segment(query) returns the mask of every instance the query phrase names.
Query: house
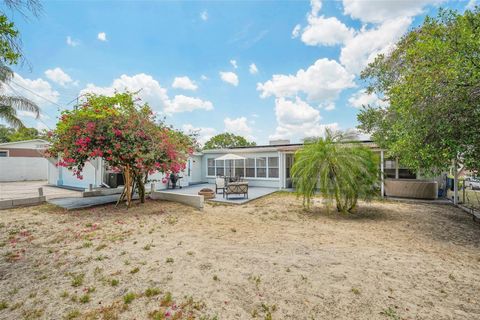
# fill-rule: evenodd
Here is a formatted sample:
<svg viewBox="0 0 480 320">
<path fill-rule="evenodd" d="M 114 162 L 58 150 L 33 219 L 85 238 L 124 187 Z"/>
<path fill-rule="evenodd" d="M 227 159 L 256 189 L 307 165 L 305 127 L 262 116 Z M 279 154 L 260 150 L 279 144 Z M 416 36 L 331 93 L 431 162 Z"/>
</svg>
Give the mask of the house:
<svg viewBox="0 0 480 320">
<path fill-rule="evenodd" d="M 0 143 L 0 182 L 22 181 L 47 180 L 48 161 L 43 156 L 43 152 L 46 148 L 48 144 L 47 140 L 37 139 L 5 143 Z"/>
<path fill-rule="evenodd" d="M 282 189 L 293 187 L 290 172 L 294 159 L 294 153 L 304 145 L 302 144 L 292 144 L 287 140 L 275 140 L 266 145 L 247 147 L 240 147 L 223 149 L 205 150 L 193 154 L 187 161 L 186 169 L 181 173 L 180 185 L 185 186 L 202 183 L 215 183 L 216 176 L 242 176 L 253 187 L 266 187 Z M 93 187 L 100 187 L 108 184 L 108 177 L 110 173 L 105 166 L 102 159 L 95 159 L 85 166 L 82 180 L 77 179 L 68 169 L 55 166 L 53 161 L 49 167 L 49 183 L 54 185 L 84 188 Z M 386 159 L 381 169 L 388 177 L 407 178 L 416 179 L 416 173 L 398 166 L 398 161 Z M 159 173 L 149 177 L 155 181 L 156 189 L 167 189 L 167 184 L 162 182 L 164 176 Z M 383 152 L 371 141 L 359 141 L 379 154 L 383 160 Z M 225 154 L 234 154 L 245 158 L 238 160 L 215 160 Z"/>
</svg>

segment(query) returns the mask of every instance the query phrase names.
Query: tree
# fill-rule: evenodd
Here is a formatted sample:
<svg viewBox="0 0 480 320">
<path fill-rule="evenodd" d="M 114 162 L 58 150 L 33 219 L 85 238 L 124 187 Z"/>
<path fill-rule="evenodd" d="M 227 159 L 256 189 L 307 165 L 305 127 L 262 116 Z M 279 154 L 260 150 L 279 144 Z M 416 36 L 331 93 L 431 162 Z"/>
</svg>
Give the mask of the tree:
<svg viewBox="0 0 480 320">
<path fill-rule="evenodd" d="M 368 199 L 375 194 L 375 185 L 379 178 L 378 157 L 368 148 L 355 141 L 353 135 L 340 132 L 335 133 L 327 129 L 325 138 L 311 139 L 307 141 L 303 147 L 295 153 L 295 160 L 291 170 L 293 180 L 297 194 L 303 196 L 303 205 L 309 209 L 312 198 L 317 191 L 330 202 L 335 199 L 338 212 L 353 212 L 357 204 L 358 199 Z"/>
<path fill-rule="evenodd" d="M 10 22 L 4 14 L 0 14 L 0 89 L 3 89 L 4 85 L 8 86 L 14 75 L 12 70 L 6 64 L 17 64 L 22 55 L 18 31 L 15 27 L 13 22 Z M 16 128 L 19 128 L 24 126 L 22 122 L 17 115 L 17 110 L 29 111 L 34 113 L 37 118 L 39 115 L 39 107 L 30 100 L 20 96 L 7 96 L 2 94 L 0 97 L 0 119 L 2 119 L 8 124 Z M 10 3 L 14 3 L 18 1 L 10 1 Z"/>
<path fill-rule="evenodd" d="M 228 148 L 239 147 L 254 146 L 257 144 L 254 142 L 250 142 L 243 137 L 230 133 L 223 133 L 215 136 L 206 142 L 203 149 L 217 149 Z"/>
<path fill-rule="evenodd" d="M 51 145 L 46 155 L 50 157 L 61 157 L 58 165 L 66 167 L 74 172 L 78 178 L 82 179 L 82 171 L 86 162 L 98 157 L 103 159 L 109 168 L 123 173 L 125 181 L 124 191 L 119 201 L 125 198 L 130 208 L 134 191 L 138 191 L 141 201 L 145 202 L 145 184 L 148 180 L 148 175 L 158 171 L 166 174 L 179 172 L 184 169 L 189 154 L 193 151 L 191 138 L 178 131 L 174 130 L 161 123 L 156 123 L 152 112 L 148 104 L 139 104 L 139 99 L 135 99 L 134 94 L 130 93 L 117 93 L 110 97 L 91 94 L 86 96 L 86 100 L 84 104 L 71 111 L 63 111 L 55 130 L 49 134 L 51 141 Z"/>
<path fill-rule="evenodd" d="M 436 18 L 427 17 L 422 25 L 405 35 L 388 55 L 379 55 L 361 74 L 362 79 L 367 80 L 369 93 L 376 93 L 390 103 L 388 107 L 365 106 L 358 116 L 359 129 L 372 134 L 373 139 L 379 146 L 388 150 L 390 156 L 399 156 L 402 163 L 411 168 L 420 168 L 428 172 L 439 171 L 451 166 L 452 160 L 462 162 L 468 169 L 479 170 L 480 164 L 480 7 L 476 7 L 472 12 L 468 10 L 462 15 L 450 10 L 440 10 Z"/>
<path fill-rule="evenodd" d="M 22 127 L 17 129 L 0 125 L 0 143 L 9 142 L 28 140 L 35 139 L 42 139 L 46 137 L 36 129 L 32 128 Z"/>
</svg>

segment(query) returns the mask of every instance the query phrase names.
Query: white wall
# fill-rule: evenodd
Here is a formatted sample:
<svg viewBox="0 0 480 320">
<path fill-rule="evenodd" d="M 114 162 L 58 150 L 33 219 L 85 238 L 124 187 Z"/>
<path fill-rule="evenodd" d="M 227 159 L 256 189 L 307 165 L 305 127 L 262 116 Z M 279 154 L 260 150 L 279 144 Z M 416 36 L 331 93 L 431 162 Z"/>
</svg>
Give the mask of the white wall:
<svg viewBox="0 0 480 320">
<path fill-rule="evenodd" d="M 47 180 L 47 165 L 48 163 L 47 159 L 38 157 L 0 157 L 0 182 L 17 181 L 45 180 Z"/>
<path fill-rule="evenodd" d="M 89 162 L 86 163 L 84 168 L 82 172 L 83 179 L 78 179 L 73 173 L 73 171 L 67 169 L 67 168 L 59 166 L 55 166 L 56 161 L 54 160 L 48 163 L 48 183 L 54 185 L 74 187 L 87 189 L 91 183 L 93 187 L 100 187 L 102 182 L 103 172 L 101 165 L 101 161 L 97 166 L 97 168 Z M 97 163 L 98 159 L 92 160 Z"/>
</svg>

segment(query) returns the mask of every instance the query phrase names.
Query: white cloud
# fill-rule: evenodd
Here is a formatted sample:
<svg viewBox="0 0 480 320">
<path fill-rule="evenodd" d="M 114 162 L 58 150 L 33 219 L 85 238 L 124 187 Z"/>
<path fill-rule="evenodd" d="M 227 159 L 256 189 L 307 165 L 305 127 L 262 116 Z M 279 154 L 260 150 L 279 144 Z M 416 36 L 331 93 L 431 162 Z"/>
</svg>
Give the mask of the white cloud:
<svg viewBox="0 0 480 320">
<path fill-rule="evenodd" d="M 159 82 L 149 75 L 143 73 L 132 76 L 122 75 L 119 78 L 115 79 L 111 85 L 106 87 L 99 87 L 93 84 L 88 84 L 79 94 L 83 94 L 91 92 L 92 93 L 108 95 L 113 95 L 116 91 L 123 92 L 127 90 L 131 92 L 138 92 L 139 97 L 144 101 L 149 103 L 152 108 L 158 112 L 163 110 L 166 114 L 170 114 L 178 112 L 189 112 L 198 109 L 209 110 L 213 110 L 213 104 L 209 101 L 205 101 L 201 99 L 182 95 L 177 95 L 172 99 L 169 98 L 167 94 L 167 90 L 161 86 Z"/>
<path fill-rule="evenodd" d="M 310 1 L 311 7 L 311 13 L 312 15 L 317 16 L 320 10 L 321 10 L 322 4 L 320 0 L 312 0 Z"/>
<path fill-rule="evenodd" d="M 37 118 L 35 113 L 29 111 L 19 110 L 18 109 L 17 114 L 18 116 L 28 118 L 32 118 L 36 119 Z M 43 113 L 40 113 L 39 118 L 43 120 L 47 120 L 51 117 Z"/>
<path fill-rule="evenodd" d="M 63 86 L 65 86 L 73 81 L 70 76 L 61 69 L 62 68 L 56 67 L 58 68 L 50 69 L 46 70 L 45 73 L 46 77 L 50 80 L 54 82 Z"/>
<path fill-rule="evenodd" d="M 277 127 L 274 134 L 270 135 L 269 139 L 287 139 L 298 140 L 307 137 L 316 137 L 324 135 L 326 128 L 336 129 L 339 126 L 335 123 L 327 124 L 321 124 L 320 120 L 321 120 L 320 112 L 298 97 L 293 101 L 283 98 L 276 99 L 275 104 L 275 111 L 277 123 Z"/>
<path fill-rule="evenodd" d="M 467 4 L 465 8 L 465 9 L 472 10 L 474 9 L 477 4 L 477 0 L 470 0 Z"/>
<path fill-rule="evenodd" d="M 200 13 L 200 17 L 203 21 L 207 21 L 209 17 L 208 16 L 208 12 L 205 10 Z"/>
<path fill-rule="evenodd" d="M 331 111 L 335 109 L 335 104 L 332 102 L 328 102 L 330 103 L 326 103 L 328 104 L 324 106 L 324 110 L 329 111 Z"/>
<path fill-rule="evenodd" d="M 237 69 L 238 68 L 237 61 L 233 59 L 231 60 L 230 61 L 231 66 L 232 65 L 234 69 Z"/>
<path fill-rule="evenodd" d="M 67 36 L 66 39 L 67 46 L 68 45 L 74 47 L 78 46 L 80 43 L 80 41 L 78 40 L 73 39 L 71 36 Z"/>
<path fill-rule="evenodd" d="M 173 100 L 166 101 L 165 113 L 169 114 L 181 112 L 189 112 L 200 109 L 203 110 L 213 110 L 213 104 L 209 101 L 205 101 L 199 98 L 190 97 L 182 95 L 176 95 Z"/>
<path fill-rule="evenodd" d="M 375 93 L 369 94 L 367 93 L 365 89 L 361 89 L 352 95 L 348 100 L 349 104 L 354 107 L 356 108 L 360 108 L 365 105 L 365 106 L 368 105 L 380 107 L 384 107 L 388 105 L 388 102 L 381 100 Z"/>
<path fill-rule="evenodd" d="M 201 75 L 201 79 L 204 80 L 208 80 L 208 77 L 204 75 Z"/>
<path fill-rule="evenodd" d="M 398 39 L 407 31 L 412 21 L 412 18 L 406 17 L 389 20 L 372 29 L 364 29 L 358 32 L 356 36 L 346 42 L 345 46 L 341 49 L 340 62 L 346 67 L 348 71 L 358 74 L 368 63 L 372 62 L 377 55 L 381 53 L 387 53 L 389 49 L 393 47 Z"/>
<path fill-rule="evenodd" d="M 112 85 L 105 87 L 100 87 L 91 83 L 87 85 L 85 89 L 81 90 L 80 94 L 84 94 L 89 92 L 98 94 L 113 95 L 116 91 L 123 92 L 127 90 L 133 92 L 139 91 L 139 97 L 150 104 L 153 109 L 159 110 L 164 107 L 166 102 L 168 99 L 167 90 L 160 85 L 158 81 L 151 76 L 144 73 L 140 73 L 133 76 L 129 76 L 124 74 L 118 78 L 113 80 Z"/>
<path fill-rule="evenodd" d="M 97 36 L 98 40 L 103 41 L 107 41 L 106 33 L 104 32 L 99 32 Z"/>
<path fill-rule="evenodd" d="M 258 73 L 258 69 L 256 65 L 254 64 L 256 63 L 251 63 L 249 67 L 249 70 L 250 74 L 256 74 Z"/>
<path fill-rule="evenodd" d="M 248 122 L 246 117 L 241 117 L 233 119 L 232 119 L 228 117 L 224 119 L 225 131 L 228 132 L 245 137 L 248 139 L 252 139 L 251 132 L 252 134 L 252 129 L 253 128 L 249 127 Z"/>
<path fill-rule="evenodd" d="M 304 29 L 302 34 L 301 39 L 305 44 L 313 46 L 324 45 L 331 46 L 344 43 L 353 37 L 355 33 L 354 30 L 349 28 L 335 17 L 326 18 L 323 16 L 318 17 L 311 15 L 308 18 L 309 25 Z"/>
<path fill-rule="evenodd" d="M 190 134 L 197 134 L 197 141 L 202 145 L 203 145 L 214 136 L 217 134 L 217 130 L 215 128 L 207 127 L 196 127 L 190 124 L 183 124 L 182 129 L 185 133 Z"/>
<path fill-rule="evenodd" d="M 301 25 L 299 24 L 297 24 L 292 31 L 291 35 L 292 39 L 296 38 L 300 35 L 301 29 Z"/>
<path fill-rule="evenodd" d="M 191 80 L 188 76 L 184 76 L 180 77 L 175 77 L 175 78 L 172 84 L 172 87 L 175 88 L 187 90 L 191 90 L 195 91 L 198 87 L 195 83 L 195 82 Z"/>
<path fill-rule="evenodd" d="M 381 23 L 393 19 L 411 17 L 420 14 L 425 6 L 432 5 L 437 5 L 445 1 L 443 0 L 425 0 L 405 1 L 389 0 L 369 1 L 347 0 L 343 0 L 344 14 L 367 23 Z"/>
<path fill-rule="evenodd" d="M 238 76 L 233 72 L 219 72 L 220 76 L 223 81 L 230 84 L 234 86 L 238 86 L 239 82 Z"/>
<path fill-rule="evenodd" d="M 306 94 L 308 100 L 313 101 L 323 102 L 337 98 L 340 92 L 345 89 L 355 87 L 354 81 L 354 76 L 346 71 L 344 67 L 334 60 L 323 58 L 318 60 L 306 70 L 301 69 L 294 75 L 273 75 L 272 79 L 264 83 L 257 83 L 257 90 L 261 92 L 261 98 L 272 96 L 281 97 L 291 97 L 296 96 L 300 93 Z"/>
<path fill-rule="evenodd" d="M 40 78 L 33 80 L 25 78 L 16 73 L 14 75 L 13 81 L 9 84 L 12 88 L 8 86 L 3 86 L 2 91 L 7 95 L 19 95 L 28 99 L 32 101 L 38 105 L 42 108 L 52 105 L 52 102 L 57 104 L 59 97 L 59 93 L 53 89 L 49 82 Z"/>
</svg>

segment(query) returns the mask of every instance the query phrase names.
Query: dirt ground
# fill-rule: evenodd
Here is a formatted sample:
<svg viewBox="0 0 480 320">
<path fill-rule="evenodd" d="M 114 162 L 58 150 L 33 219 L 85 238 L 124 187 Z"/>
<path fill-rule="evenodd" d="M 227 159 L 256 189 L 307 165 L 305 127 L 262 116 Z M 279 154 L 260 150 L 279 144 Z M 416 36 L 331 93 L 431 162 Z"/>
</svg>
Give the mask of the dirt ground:
<svg viewBox="0 0 480 320">
<path fill-rule="evenodd" d="M 48 205 L 18 209 L 0 212 L 0 319 L 320 319 L 480 319 L 480 226 L 462 211 L 448 205 L 417 204 L 382 202 L 362 203 L 356 215 L 344 216 L 327 212 L 318 199 L 313 212 L 305 212 L 293 194 L 275 194 L 241 206 L 209 205 L 201 212 L 179 204 L 150 201 L 127 210 L 107 206 L 84 210 L 67 212 Z"/>
</svg>

